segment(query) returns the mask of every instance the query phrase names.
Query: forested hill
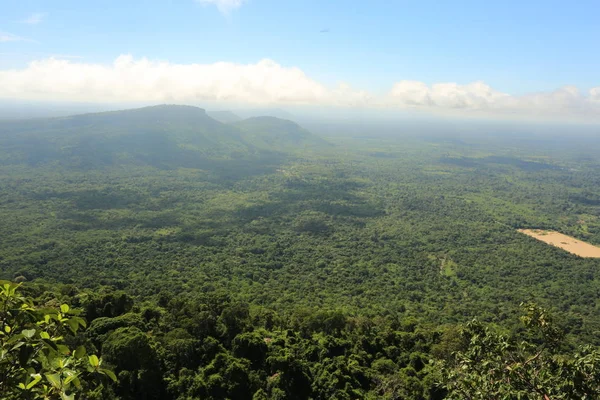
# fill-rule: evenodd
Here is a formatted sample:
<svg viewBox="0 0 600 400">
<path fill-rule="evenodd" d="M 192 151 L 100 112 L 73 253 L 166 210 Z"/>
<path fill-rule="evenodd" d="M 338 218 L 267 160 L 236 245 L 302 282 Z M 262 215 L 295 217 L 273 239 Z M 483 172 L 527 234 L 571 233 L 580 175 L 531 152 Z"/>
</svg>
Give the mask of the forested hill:
<svg viewBox="0 0 600 400">
<path fill-rule="evenodd" d="M 25 163 L 30 165 L 55 164 L 76 168 L 94 168 L 126 164 L 150 165 L 157 167 L 201 167 L 203 158 L 218 158 L 256 154 L 256 149 L 242 139 L 239 130 L 210 118 L 202 108 L 164 105 L 131 110 L 81 115 L 62 118 L 7 122 L 0 124 L 0 141 L 1 147 L 0 162 L 7 164 Z"/>
<path fill-rule="evenodd" d="M 174 105 L 161 105 L 136 109 L 77 115 L 59 118 L 3 121 L 0 126 L 3 137 L 11 137 L 17 134 L 29 133 L 42 137 L 92 136 L 102 134 L 118 135 L 129 134 L 140 134 L 150 132 L 163 132 L 170 135 L 174 135 L 182 131 L 195 135 L 201 134 L 213 137 L 227 133 L 231 135 L 234 130 L 208 116 L 205 110 L 197 107 Z"/>
<path fill-rule="evenodd" d="M 226 124 L 213 119 L 202 108 L 174 105 L 162 105 L 130 110 L 80 115 L 61 118 L 18 121 L 7 121 L 0 123 L 0 164 L 9 165 L 17 164 L 40 165 L 50 164 L 86 169 L 128 164 L 145 165 L 161 168 L 176 168 L 180 167 L 210 169 L 216 165 L 206 160 L 247 160 L 262 159 L 264 163 L 275 162 L 283 157 L 280 153 L 290 150 L 289 143 L 303 144 L 310 138 L 311 143 L 326 144 L 324 140 L 316 138 L 293 122 L 269 117 L 246 120 L 234 125 Z M 252 121 L 260 121 L 259 125 Z"/>
<path fill-rule="evenodd" d="M 263 148 L 273 148 L 289 150 L 300 150 L 307 147 L 318 148 L 332 146 L 327 141 L 311 133 L 293 121 L 269 116 L 254 117 L 233 123 L 233 125 L 242 130 L 247 141 Z"/>
</svg>

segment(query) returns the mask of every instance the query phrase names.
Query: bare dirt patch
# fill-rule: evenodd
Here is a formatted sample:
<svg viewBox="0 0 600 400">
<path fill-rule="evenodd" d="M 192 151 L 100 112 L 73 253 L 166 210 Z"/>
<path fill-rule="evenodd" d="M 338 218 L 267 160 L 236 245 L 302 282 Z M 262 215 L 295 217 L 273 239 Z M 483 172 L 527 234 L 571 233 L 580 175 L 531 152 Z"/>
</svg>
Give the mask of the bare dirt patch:
<svg viewBox="0 0 600 400">
<path fill-rule="evenodd" d="M 550 231 L 534 229 L 519 229 L 518 231 L 539 240 L 556 247 L 558 247 L 581 257 L 592 258 L 600 258 L 600 247 L 595 246 L 572 237 L 554 231 Z"/>
</svg>

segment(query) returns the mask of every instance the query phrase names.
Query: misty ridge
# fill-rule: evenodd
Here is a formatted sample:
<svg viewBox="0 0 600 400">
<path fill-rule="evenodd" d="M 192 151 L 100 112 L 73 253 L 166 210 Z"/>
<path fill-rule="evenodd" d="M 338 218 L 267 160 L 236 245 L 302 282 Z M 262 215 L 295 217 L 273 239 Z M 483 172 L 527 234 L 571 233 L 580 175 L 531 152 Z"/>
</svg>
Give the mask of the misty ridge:
<svg viewBox="0 0 600 400">
<path fill-rule="evenodd" d="M 343 138 L 377 141 L 418 141 L 475 146 L 500 146 L 541 147 L 550 152 L 563 152 L 567 149 L 592 156 L 600 143 L 599 128 L 594 125 L 467 120 L 426 117 L 394 117 L 370 114 L 364 115 L 337 114 L 329 117 L 322 114 L 301 113 L 297 116 L 281 109 L 251 109 L 207 111 L 195 106 L 173 105 L 148 106 L 139 108 L 52 117 L 32 118 L 47 113 L 68 113 L 73 107 L 62 103 L 62 112 L 43 104 L 18 106 L 21 113 L 10 113 L 10 107 L 5 114 L 13 116 L 0 121 L 0 164 L 7 165 L 25 164 L 32 166 L 56 166 L 87 170 L 122 165 L 146 165 L 158 168 L 196 168 L 214 171 L 223 177 L 246 170 L 250 174 L 273 170 L 292 157 L 302 157 L 305 152 L 329 152 L 341 149 L 333 143 Z M 455 158 L 446 158 L 447 162 L 460 162 Z M 299 120 L 306 129 L 292 120 Z M 25 115 L 30 118 L 16 118 Z"/>
<path fill-rule="evenodd" d="M 205 109 L 210 117 L 226 124 L 253 117 L 268 116 L 293 121 L 316 133 L 324 135 L 344 136 L 353 135 L 373 136 L 390 135 L 480 136 L 495 135 L 515 136 L 576 137 L 597 136 L 600 130 L 599 125 L 593 123 L 556 121 L 548 119 L 532 120 L 481 118 L 468 118 L 453 116 L 446 117 L 417 111 L 390 111 L 384 110 L 320 108 L 313 107 L 269 108 L 253 108 L 249 106 L 232 105 L 231 109 L 215 108 L 215 104 L 207 103 L 196 107 Z M 151 103 L 103 103 L 30 101 L 4 100 L 0 99 L 0 120 L 18 120 L 63 117 L 84 114 L 141 108 L 156 105 Z"/>
<path fill-rule="evenodd" d="M 188 106 L 163 105 L 137 109 L 43 119 L 21 120 L 9 120 L 0 122 L 0 142 L 3 148 L 0 163 L 9 165 L 23 163 L 36 166 L 51 165 L 55 164 L 75 168 L 89 168 L 128 164 L 145 165 L 161 168 L 219 168 L 230 163 L 240 169 L 248 162 L 262 160 L 266 166 L 282 158 L 288 153 L 296 153 L 305 149 L 332 146 L 327 141 L 312 134 L 293 122 L 274 117 L 252 117 L 244 119 L 233 114 L 215 114 L 217 119 L 211 118 L 204 109 Z M 228 117 L 230 121 L 220 122 L 224 117 Z"/>
</svg>

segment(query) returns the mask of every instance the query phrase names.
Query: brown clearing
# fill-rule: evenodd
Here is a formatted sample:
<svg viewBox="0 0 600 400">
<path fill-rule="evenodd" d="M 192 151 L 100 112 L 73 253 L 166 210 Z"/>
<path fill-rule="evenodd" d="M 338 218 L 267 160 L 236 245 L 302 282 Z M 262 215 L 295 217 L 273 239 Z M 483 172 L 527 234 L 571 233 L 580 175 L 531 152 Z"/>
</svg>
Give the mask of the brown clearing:
<svg viewBox="0 0 600 400">
<path fill-rule="evenodd" d="M 582 257 L 591 258 L 600 258 L 600 248 L 566 235 L 557 232 L 534 229 L 519 229 L 518 231 L 534 238 Z"/>
</svg>

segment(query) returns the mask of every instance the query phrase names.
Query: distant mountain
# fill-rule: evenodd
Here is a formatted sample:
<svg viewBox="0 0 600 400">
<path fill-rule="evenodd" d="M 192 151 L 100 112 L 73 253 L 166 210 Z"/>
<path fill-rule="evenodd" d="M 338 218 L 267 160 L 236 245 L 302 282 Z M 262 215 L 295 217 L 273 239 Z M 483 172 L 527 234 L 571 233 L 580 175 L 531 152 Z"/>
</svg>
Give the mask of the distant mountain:
<svg viewBox="0 0 600 400">
<path fill-rule="evenodd" d="M 161 105 L 130 110 L 79 115 L 71 117 L 0 122 L 0 164 L 15 164 L 26 163 L 32 165 L 52 163 L 76 167 L 96 167 L 120 164 L 144 164 L 162 168 L 179 167 L 204 167 L 207 159 L 236 159 L 256 155 L 261 152 L 254 146 L 247 143 L 238 128 L 220 122 L 208 116 L 203 109 L 187 106 Z"/>
<path fill-rule="evenodd" d="M 330 143 L 306 130 L 293 121 L 272 117 L 265 116 L 250 118 L 231 124 L 244 132 L 243 136 L 246 142 L 251 143 L 258 147 L 267 149 L 288 150 L 286 151 L 303 149 L 307 147 L 317 148 L 318 147 L 331 146 Z"/>
<path fill-rule="evenodd" d="M 162 105 L 128 110 L 78 115 L 58 118 L 0 121 L 0 165 L 27 165 L 35 167 L 60 167 L 85 170 L 131 165 L 152 167 L 164 169 L 183 168 L 194 168 L 210 171 L 221 179 L 225 179 L 272 170 L 295 151 L 330 146 L 328 142 L 312 134 L 292 121 L 269 117 L 258 117 L 225 124 L 210 117 L 203 109 L 190 106 Z"/>
<path fill-rule="evenodd" d="M 206 113 L 212 118 L 220 122 L 227 124 L 234 123 L 242 120 L 243 118 L 230 111 L 210 111 Z"/>
<path fill-rule="evenodd" d="M 261 108 L 257 109 L 242 109 L 234 111 L 236 114 L 244 119 L 265 116 L 272 117 L 289 120 L 294 120 L 295 116 L 289 112 L 278 108 Z"/>
<path fill-rule="evenodd" d="M 10 99 L 12 100 L 0 99 L 0 120 L 12 120 L 38 118 L 50 118 L 61 117 L 79 114 L 104 112 L 121 108 L 123 105 L 92 103 L 83 103 L 79 102 L 75 103 L 56 101 L 31 101 Z M 137 107 L 142 107 L 142 104 Z"/>
</svg>

